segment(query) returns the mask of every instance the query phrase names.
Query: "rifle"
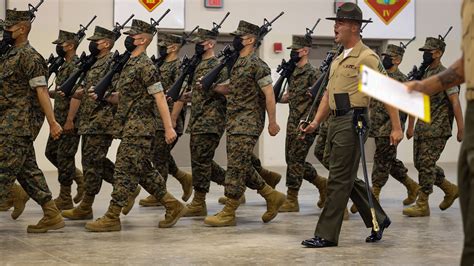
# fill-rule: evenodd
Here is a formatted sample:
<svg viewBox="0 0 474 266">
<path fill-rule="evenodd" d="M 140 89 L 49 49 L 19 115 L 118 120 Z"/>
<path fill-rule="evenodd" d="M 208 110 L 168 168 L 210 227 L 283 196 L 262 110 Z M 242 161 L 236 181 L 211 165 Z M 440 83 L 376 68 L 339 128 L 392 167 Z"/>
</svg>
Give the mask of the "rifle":
<svg viewBox="0 0 474 266">
<path fill-rule="evenodd" d="M 28 10 L 30 14 L 30 21 L 31 23 L 35 20 L 36 16 L 36 14 L 35 14 L 38 10 L 38 9 L 44 2 L 44 0 L 40 0 L 40 2 L 35 6 L 33 6 L 30 2 L 28 5 L 28 9 L 30 10 Z"/>
<path fill-rule="evenodd" d="M 218 77 L 218 76 L 225 66 L 230 74 L 232 69 L 240 54 L 239 52 L 231 48 L 228 44 L 219 54 L 218 58 L 222 58 L 221 63 L 208 73 L 203 78 L 201 82 L 203 89 L 208 90 L 211 88 L 212 84 L 214 84 Z M 257 48 L 260 46 L 263 39 L 272 29 L 271 27 L 274 22 L 284 14 L 284 12 L 282 12 L 270 22 L 265 17 L 263 25 L 260 28 L 255 45 Z"/>
<path fill-rule="evenodd" d="M 74 92 L 78 84 L 82 83 L 87 73 L 90 69 L 97 61 L 97 57 L 91 54 L 87 56 L 84 51 L 80 57 L 77 69 L 72 73 L 64 83 L 59 86 L 59 90 L 60 90 L 67 96 L 65 97 L 70 97 Z M 115 33 L 115 37 L 118 38 L 121 36 L 121 31 L 134 15 L 132 13 L 131 17 L 126 20 L 126 22 L 121 25 L 117 23 L 112 31 Z"/>
<path fill-rule="evenodd" d="M 127 51 L 120 55 L 118 51 L 116 51 L 113 56 L 112 63 L 110 69 L 107 73 L 94 87 L 94 91 L 97 95 L 97 101 L 102 101 L 105 95 L 107 90 L 110 86 L 112 84 L 113 78 L 116 74 L 121 73 L 125 65 L 131 57 L 131 52 Z M 169 8 L 159 19 L 155 21 L 156 20 L 151 19 L 151 25 L 156 29 L 161 21 L 170 11 Z M 132 18 L 130 18 L 126 21 L 128 21 Z"/>
<path fill-rule="evenodd" d="M 30 14 L 30 20 L 31 24 L 35 19 L 36 17 L 35 13 L 37 12 L 39 7 L 43 4 L 44 0 L 40 0 L 40 2 L 35 6 L 33 6 L 30 2 L 28 5 L 28 11 Z M 2 39 L 1 41 L 0 39 L 0 56 L 1 56 L 7 53 L 11 46 Z M 1 30 L 3 36 L 3 34 L 4 28 L 2 26 Z M 3 22 L 3 20 L 0 20 L 1 21 Z"/>
<path fill-rule="evenodd" d="M 344 51 L 344 47 L 339 44 L 336 49 L 336 52 L 332 51 L 328 52 L 326 59 L 323 62 L 319 70 L 325 70 L 322 75 L 315 83 L 310 90 L 310 94 L 313 98 L 313 102 L 307 115 L 305 119 L 301 120 L 298 126 L 298 131 L 300 127 L 301 128 L 305 128 L 309 125 L 312 120 L 312 117 L 315 113 L 317 109 L 316 109 L 319 105 L 319 100 L 323 91 L 324 91 L 328 83 L 329 79 L 329 75 L 332 63 L 335 58 L 340 55 Z M 369 18 L 369 21 L 364 24 L 360 31 L 361 35 L 365 28 L 373 19 Z M 299 138 L 302 139 L 304 138 L 304 132 L 299 132 Z"/>
<path fill-rule="evenodd" d="M 185 56 L 181 65 L 182 70 L 181 74 L 170 89 L 167 92 L 167 97 L 171 98 L 173 102 L 176 102 L 180 97 L 185 90 L 182 90 L 184 82 L 187 80 L 188 86 L 192 82 L 194 78 L 195 70 L 202 60 L 202 55 L 193 54 L 193 58 L 189 59 Z M 231 12 L 228 12 L 219 24 L 213 22 L 213 27 L 212 31 L 217 34 L 219 33 L 219 30 Z"/>
<path fill-rule="evenodd" d="M 279 101 L 284 91 L 284 88 L 282 91 L 283 84 L 285 81 L 285 87 L 284 85 L 285 88 L 296 67 L 297 62 L 295 62 L 291 57 L 289 61 L 287 61 L 283 59 L 281 64 L 277 67 L 277 71 L 280 75 L 280 76 L 277 81 L 273 87 L 276 102 L 280 102 Z M 306 31 L 305 38 L 311 40 L 311 35 L 313 34 L 314 30 L 321 20 L 322 19 L 318 19 L 314 26 L 310 29 L 306 27 Z"/>
<path fill-rule="evenodd" d="M 58 56 L 56 57 L 55 58 L 53 54 L 51 54 L 48 60 L 48 80 L 54 72 L 56 76 L 57 75 L 59 70 L 65 61 L 63 57 Z M 89 22 L 86 26 L 81 25 L 80 23 L 80 28 L 76 35 L 78 38 L 78 45 L 81 43 L 86 34 L 85 33 L 88 29 L 88 28 L 91 24 L 97 17 L 98 16 L 94 16 Z"/>
<path fill-rule="evenodd" d="M 162 65 L 163 65 L 165 61 L 165 57 L 162 57 L 156 58 L 154 54 L 150 59 L 151 59 L 156 68 L 157 69 L 159 70 Z M 161 20 L 164 16 L 170 12 L 170 10 L 169 8 L 159 20 Z M 153 24 L 156 22 L 152 19 L 151 18 L 151 23 Z M 157 32 L 156 30 L 155 35 Z"/>
</svg>

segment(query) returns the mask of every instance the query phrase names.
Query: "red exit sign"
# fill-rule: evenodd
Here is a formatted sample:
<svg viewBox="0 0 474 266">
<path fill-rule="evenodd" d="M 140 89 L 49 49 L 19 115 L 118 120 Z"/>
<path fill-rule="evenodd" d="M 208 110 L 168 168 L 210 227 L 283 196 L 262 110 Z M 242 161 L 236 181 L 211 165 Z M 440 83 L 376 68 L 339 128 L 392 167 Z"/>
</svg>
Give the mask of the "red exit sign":
<svg viewBox="0 0 474 266">
<path fill-rule="evenodd" d="M 208 8 L 222 8 L 223 6 L 223 0 L 205 0 L 205 7 Z"/>
</svg>

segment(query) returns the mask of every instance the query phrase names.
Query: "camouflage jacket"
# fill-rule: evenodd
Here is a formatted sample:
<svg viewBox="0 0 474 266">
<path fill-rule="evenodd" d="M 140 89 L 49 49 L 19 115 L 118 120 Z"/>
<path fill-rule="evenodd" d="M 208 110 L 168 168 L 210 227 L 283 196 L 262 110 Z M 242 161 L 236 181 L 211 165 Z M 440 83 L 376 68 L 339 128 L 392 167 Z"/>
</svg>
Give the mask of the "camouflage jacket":
<svg viewBox="0 0 474 266">
<path fill-rule="evenodd" d="M 12 47 L 0 60 L 0 135 L 10 135 L 22 137 L 29 137 L 32 141 L 36 138 L 43 124 L 45 117 L 38 100 L 37 95 L 36 88 L 43 86 L 47 87 L 46 77 L 48 73 L 47 65 L 43 57 L 27 42 L 19 47 Z"/>
<path fill-rule="evenodd" d="M 414 134 L 414 139 L 423 139 L 439 137 L 450 137 L 452 134 L 452 129 L 454 118 L 454 112 L 450 101 L 449 100 L 448 96 L 460 92 L 456 86 L 445 91 L 430 96 L 430 101 L 431 123 L 429 124 L 418 119 L 415 127 Z M 437 67 L 432 69 L 428 69 L 423 78 L 424 79 L 437 74 L 447 69 L 441 64 Z"/>
<path fill-rule="evenodd" d="M 255 136 L 259 136 L 264 128 L 266 103 L 264 94 L 262 88 L 272 84 L 271 71 L 266 63 L 253 53 L 245 57 L 239 57 L 231 71 L 229 88 L 230 92 L 227 96 L 227 114 L 226 129 L 229 134 L 238 134 Z"/>
<path fill-rule="evenodd" d="M 63 97 L 56 93 L 55 92 L 54 101 L 54 111 L 55 117 L 58 123 L 62 126 L 65 124 L 69 110 L 70 102 L 70 98 Z M 78 58 L 75 54 L 71 62 L 64 62 L 60 69 L 56 78 L 56 85 L 58 86 L 66 81 L 70 75 L 75 69 L 75 65 L 77 62 Z M 78 117 L 76 115 L 75 122 L 78 122 Z"/>
<path fill-rule="evenodd" d="M 117 107 L 104 101 L 102 102 L 98 102 L 92 99 L 85 94 L 84 95 L 81 102 L 80 113 L 79 134 L 84 135 L 93 134 L 91 135 L 100 134 L 109 135 L 113 134 L 113 125 L 114 117 Z M 110 53 L 98 59 L 91 69 L 87 73 L 84 82 L 84 89 L 87 90 L 98 83 L 108 71 L 111 65 L 113 54 Z M 117 77 L 117 74 L 114 78 L 114 81 Z M 107 90 L 113 89 L 111 87 Z"/>
<path fill-rule="evenodd" d="M 198 134 L 213 133 L 222 135 L 225 129 L 226 101 L 225 96 L 217 93 L 212 90 L 205 90 L 200 86 L 196 85 L 198 79 L 204 76 L 215 67 L 219 64 L 219 60 L 215 57 L 206 60 L 202 60 L 196 69 L 192 83 L 192 94 L 191 117 L 187 129 L 187 133 Z M 222 71 L 216 83 L 223 83 L 226 79 L 226 71 Z"/>
<path fill-rule="evenodd" d="M 373 98 L 371 98 L 370 106 L 369 110 L 370 122 L 370 126 L 369 137 L 389 137 L 391 133 L 391 124 L 390 117 L 383 103 Z M 392 73 L 388 73 L 388 76 L 392 78 L 401 82 L 405 82 L 408 80 L 406 75 L 397 69 L 398 70 Z M 401 113 L 401 121 L 402 131 L 405 127 L 406 118 L 406 114 Z"/>
<path fill-rule="evenodd" d="M 165 91 L 171 88 L 174 83 L 178 78 L 180 74 L 180 69 L 179 69 L 181 62 L 178 60 L 173 60 L 175 61 L 166 62 L 161 66 L 158 72 L 159 79 Z M 184 130 L 184 124 L 186 112 L 186 107 L 184 107 L 176 123 L 176 131 L 179 135 L 183 134 Z M 163 123 L 160 116 L 158 115 L 159 120 L 158 121 L 158 130 L 164 131 Z M 174 104 L 169 102 L 168 103 L 169 109 L 171 114 Z"/>
<path fill-rule="evenodd" d="M 150 137 L 155 136 L 158 126 L 158 112 L 154 97 L 150 94 L 163 91 L 162 85 L 158 81 L 158 73 L 150 58 L 144 52 L 138 56 L 130 58 L 124 67 L 115 86 L 120 94 L 120 99 L 117 112 L 115 116 L 114 124 L 115 136 L 119 138 L 132 137 Z"/>
<path fill-rule="evenodd" d="M 298 125 L 301 119 L 303 119 L 308 113 L 311 106 L 313 102 L 312 98 L 307 95 L 308 90 L 316 81 L 322 73 L 309 63 L 308 63 L 302 67 L 297 67 L 288 81 L 288 92 L 289 96 L 288 100 L 289 104 L 289 115 L 287 123 L 287 135 L 298 135 Z"/>
</svg>

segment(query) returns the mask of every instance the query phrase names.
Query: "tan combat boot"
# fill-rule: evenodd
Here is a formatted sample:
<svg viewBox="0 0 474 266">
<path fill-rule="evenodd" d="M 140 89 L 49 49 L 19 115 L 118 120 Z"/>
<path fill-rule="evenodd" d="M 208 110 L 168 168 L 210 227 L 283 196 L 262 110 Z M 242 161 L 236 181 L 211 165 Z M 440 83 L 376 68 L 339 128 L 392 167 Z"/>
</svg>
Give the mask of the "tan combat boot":
<svg viewBox="0 0 474 266">
<path fill-rule="evenodd" d="M 416 204 L 403 210 L 403 214 L 408 216 L 411 217 L 417 217 L 430 216 L 430 212 L 429 205 L 428 201 L 429 197 L 428 195 L 421 191 L 420 190 L 418 197 L 416 201 Z"/>
<path fill-rule="evenodd" d="M 263 178 L 265 182 L 273 188 L 275 188 L 280 181 L 282 176 L 281 175 L 281 174 L 262 168 L 262 169 L 258 174 Z"/>
<path fill-rule="evenodd" d="M 380 201 L 380 199 L 381 187 L 375 186 L 372 187 L 372 191 L 374 195 L 374 196 L 379 203 Z"/>
<path fill-rule="evenodd" d="M 179 169 L 178 170 L 175 176 L 174 177 L 178 180 L 182 187 L 183 191 L 182 200 L 186 202 L 191 197 L 193 189 L 192 184 L 192 175 Z"/>
<path fill-rule="evenodd" d="M 139 194 L 141 190 L 140 184 L 139 186 L 138 184 L 137 188 L 133 194 L 129 196 L 127 204 L 122 208 L 122 214 L 126 215 L 130 212 L 134 205 L 136 198 Z"/>
<path fill-rule="evenodd" d="M 74 207 L 71 195 L 71 186 L 67 186 L 61 185 L 60 188 L 60 192 L 59 196 L 55 199 L 54 200 L 56 205 L 58 209 L 62 210 L 66 210 L 71 209 Z"/>
<path fill-rule="evenodd" d="M 267 210 L 262 216 L 262 221 L 265 223 L 269 222 L 274 219 L 277 215 L 278 211 L 285 201 L 286 197 L 284 194 L 275 190 L 268 185 L 264 184 L 266 185 L 260 190 L 258 190 L 258 192 L 261 196 L 265 198 L 267 205 Z"/>
<path fill-rule="evenodd" d="M 344 209 L 344 213 L 343 220 L 344 220 L 346 221 L 350 219 L 349 212 L 348 208 L 347 207 Z"/>
<path fill-rule="evenodd" d="M 82 171 L 77 168 L 76 168 L 75 172 L 75 176 L 74 180 L 76 184 L 77 188 L 76 190 L 77 190 L 76 194 L 73 199 L 74 203 L 79 204 L 77 203 L 81 202 L 84 196 L 85 187 L 84 178 Z"/>
<path fill-rule="evenodd" d="M 4 212 L 9 210 L 9 209 L 13 207 L 12 191 L 10 190 L 4 202 L 0 204 L 0 212 Z"/>
<path fill-rule="evenodd" d="M 139 205 L 143 207 L 149 207 L 162 206 L 162 205 L 153 195 L 149 195 L 149 196 L 139 201 Z"/>
<path fill-rule="evenodd" d="M 16 220 L 23 212 L 25 208 L 26 203 L 29 199 L 30 198 L 21 186 L 15 183 L 12 187 L 10 194 L 11 199 L 10 199 L 14 209 L 11 214 L 12 219 Z"/>
<path fill-rule="evenodd" d="M 63 211 L 61 214 L 64 218 L 67 218 L 71 220 L 88 220 L 93 218 L 93 214 L 92 205 L 94 201 L 94 196 L 90 196 L 86 194 L 85 194 L 82 201 L 81 202 L 78 206 L 72 209 Z"/>
<path fill-rule="evenodd" d="M 443 201 L 438 205 L 441 210 L 445 210 L 449 208 L 459 196 L 459 191 L 457 186 L 451 183 L 446 179 L 444 179 L 442 183 L 439 186 L 443 191 L 445 194 Z"/>
<path fill-rule="evenodd" d="M 322 177 L 318 175 L 317 175 L 313 181 L 312 183 L 316 186 L 319 192 L 319 199 L 317 203 L 317 205 L 320 209 L 324 207 L 326 201 L 327 191 L 327 178 Z"/>
<path fill-rule="evenodd" d="M 376 199 L 376 200 L 380 202 L 380 196 L 381 188 L 376 186 L 373 186 L 372 189 L 372 191 Z M 354 214 L 358 212 L 358 210 L 355 204 L 354 203 L 351 205 L 350 212 Z"/>
<path fill-rule="evenodd" d="M 240 204 L 240 201 L 236 199 L 228 198 L 227 199 L 224 208 L 218 213 L 213 216 L 207 216 L 204 221 L 205 224 L 215 227 L 234 226 L 236 225 L 236 215 L 235 213 Z"/>
<path fill-rule="evenodd" d="M 186 206 L 187 207 L 187 211 L 184 217 L 196 217 L 207 216 L 207 208 L 205 200 L 206 196 L 206 193 L 204 192 L 195 191 L 193 199 L 191 203 Z"/>
<path fill-rule="evenodd" d="M 420 187 L 414 180 L 407 176 L 403 182 L 402 182 L 405 187 L 406 187 L 407 191 L 407 198 L 403 200 L 403 205 L 409 205 L 413 204 L 416 200 Z"/>
<path fill-rule="evenodd" d="M 181 203 L 172 195 L 168 192 L 163 197 L 160 202 L 164 206 L 166 210 L 165 219 L 159 222 L 158 228 L 169 228 L 175 225 L 180 218 L 187 212 L 187 208 Z"/>
<path fill-rule="evenodd" d="M 299 212 L 298 193 L 299 191 L 295 189 L 292 189 L 288 188 L 286 199 L 283 205 L 280 207 L 279 212 Z"/>
<path fill-rule="evenodd" d="M 43 210 L 44 215 L 42 219 L 35 225 L 30 225 L 26 228 L 28 233 L 45 233 L 49 230 L 56 230 L 64 227 L 65 225 L 63 218 L 60 213 L 59 209 L 56 206 L 53 200 L 50 201 L 41 206 Z"/>
<path fill-rule="evenodd" d="M 116 205 L 110 204 L 110 205 L 107 212 L 105 213 L 103 217 L 99 218 L 95 221 L 87 222 L 85 226 L 85 227 L 88 231 L 95 232 L 104 232 L 121 231 L 121 224 L 120 219 L 121 207 Z"/>
<path fill-rule="evenodd" d="M 356 212 L 357 214 L 358 210 L 355 204 L 353 202 L 350 208 L 351 213 L 355 214 Z"/>
<path fill-rule="evenodd" d="M 218 203 L 224 205 L 225 205 L 228 198 L 224 196 L 222 197 L 221 197 L 218 199 Z M 246 198 L 244 193 L 239 200 L 240 204 L 245 204 L 246 202 Z"/>
</svg>

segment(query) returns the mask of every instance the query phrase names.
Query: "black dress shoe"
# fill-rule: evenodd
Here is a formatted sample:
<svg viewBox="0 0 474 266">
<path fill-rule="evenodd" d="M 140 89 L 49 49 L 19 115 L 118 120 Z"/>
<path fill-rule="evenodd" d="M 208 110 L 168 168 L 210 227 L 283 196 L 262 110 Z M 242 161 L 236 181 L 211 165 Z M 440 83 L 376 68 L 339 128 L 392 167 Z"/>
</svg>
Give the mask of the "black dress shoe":
<svg viewBox="0 0 474 266">
<path fill-rule="evenodd" d="M 379 230 L 380 231 L 376 232 L 373 230 L 371 231 L 371 235 L 370 235 L 366 238 L 366 242 L 369 243 L 377 242 L 382 239 L 383 234 L 384 230 L 385 229 L 389 227 L 391 223 L 390 219 L 387 216 L 383 222 L 383 223 L 379 225 Z"/>
<path fill-rule="evenodd" d="M 320 248 L 337 246 L 337 244 L 333 242 L 326 240 L 317 236 L 316 237 L 302 241 L 302 243 L 301 244 L 309 248 Z"/>
</svg>

